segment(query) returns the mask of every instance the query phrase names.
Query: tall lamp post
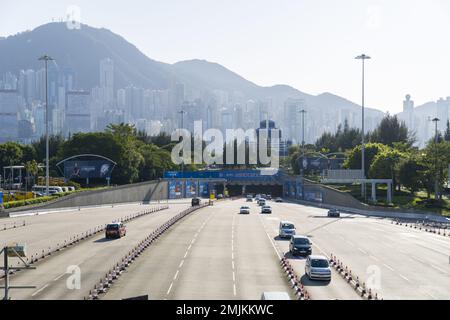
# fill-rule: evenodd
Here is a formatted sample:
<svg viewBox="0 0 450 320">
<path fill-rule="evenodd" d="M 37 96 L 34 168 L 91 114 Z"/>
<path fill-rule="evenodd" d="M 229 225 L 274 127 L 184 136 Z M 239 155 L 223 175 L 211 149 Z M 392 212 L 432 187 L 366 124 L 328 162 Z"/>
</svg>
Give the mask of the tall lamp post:
<svg viewBox="0 0 450 320">
<path fill-rule="evenodd" d="M 439 178 L 439 174 L 437 168 L 437 154 L 438 134 L 438 122 L 441 120 L 437 117 L 431 120 L 432 121 L 435 123 L 435 140 L 434 138 L 435 150 L 435 174 L 435 199 L 438 200 L 439 196 L 439 184 L 438 182 Z"/>
<path fill-rule="evenodd" d="M 356 57 L 355 59 L 360 60 L 362 60 L 362 166 L 361 164 L 362 170 L 362 177 L 364 180 L 366 179 L 365 166 L 365 125 L 364 121 L 365 103 L 365 60 L 371 59 L 372 58 L 365 54 Z M 362 196 L 366 199 L 365 181 L 362 182 Z"/>
<path fill-rule="evenodd" d="M 49 127 L 48 94 L 48 61 L 53 61 L 54 59 L 47 55 L 45 55 L 40 58 L 39 57 L 39 61 L 44 61 L 45 67 L 45 99 L 46 103 L 45 122 L 46 144 L 46 194 L 48 197 L 49 193 Z"/>
</svg>

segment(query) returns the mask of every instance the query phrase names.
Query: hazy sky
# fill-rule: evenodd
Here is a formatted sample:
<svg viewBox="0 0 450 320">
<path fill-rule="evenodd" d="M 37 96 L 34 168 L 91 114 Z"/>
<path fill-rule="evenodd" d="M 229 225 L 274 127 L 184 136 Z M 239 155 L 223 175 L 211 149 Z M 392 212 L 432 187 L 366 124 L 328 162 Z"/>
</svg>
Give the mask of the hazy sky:
<svg viewBox="0 0 450 320">
<path fill-rule="evenodd" d="M 97 0 L 41 0 L 37 3 L 28 0 L 0 1 L 0 36 L 5 36 L 33 28 L 54 18 L 63 18 L 69 5 L 77 5 L 81 11 L 81 22 L 96 27 L 105 27 L 123 36 L 153 59 L 171 63 L 182 60 L 197 58 L 217 62 L 260 85 L 288 84 L 308 93 L 331 92 L 360 103 L 360 63 L 353 58 L 363 52 L 373 57 L 367 66 L 367 105 L 392 113 L 400 111 L 405 94 L 410 93 L 415 101 L 416 105 L 450 95 L 450 0 L 218 0 L 131 0 L 123 1 Z"/>
</svg>

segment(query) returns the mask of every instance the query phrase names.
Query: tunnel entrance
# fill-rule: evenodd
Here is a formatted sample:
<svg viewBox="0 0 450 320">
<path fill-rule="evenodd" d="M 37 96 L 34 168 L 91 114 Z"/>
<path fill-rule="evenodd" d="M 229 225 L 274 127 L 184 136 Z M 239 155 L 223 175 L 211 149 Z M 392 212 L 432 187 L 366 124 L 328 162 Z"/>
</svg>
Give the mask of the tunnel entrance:
<svg viewBox="0 0 450 320">
<path fill-rule="evenodd" d="M 269 194 L 273 197 L 281 197 L 283 194 L 283 186 L 281 185 L 250 185 L 246 186 L 246 194 L 254 194 L 252 195 L 259 194 Z"/>
</svg>

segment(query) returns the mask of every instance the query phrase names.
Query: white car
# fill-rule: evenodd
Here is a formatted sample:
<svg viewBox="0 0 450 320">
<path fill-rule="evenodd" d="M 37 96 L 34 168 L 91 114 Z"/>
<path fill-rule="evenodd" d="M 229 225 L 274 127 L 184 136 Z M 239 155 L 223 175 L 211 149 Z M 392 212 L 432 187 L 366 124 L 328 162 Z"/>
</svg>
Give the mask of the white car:
<svg viewBox="0 0 450 320">
<path fill-rule="evenodd" d="M 250 208 L 247 206 L 242 206 L 240 209 L 240 214 L 250 214 Z"/>
<path fill-rule="evenodd" d="M 308 278 L 312 280 L 318 280 L 331 281 L 331 269 L 327 258 L 323 256 L 315 256 L 311 255 L 307 257 L 305 265 L 305 273 Z"/>
<path fill-rule="evenodd" d="M 261 212 L 263 214 L 271 214 L 272 212 L 272 208 L 270 206 L 264 205 L 263 207 L 262 205 Z"/>
<path fill-rule="evenodd" d="M 295 235 L 296 235 L 296 230 L 295 226 L 292 222 L 286 221 L 281 221 L 279 227 L 279 237 L 282 238 L 289 238 Z"/>
</svg>

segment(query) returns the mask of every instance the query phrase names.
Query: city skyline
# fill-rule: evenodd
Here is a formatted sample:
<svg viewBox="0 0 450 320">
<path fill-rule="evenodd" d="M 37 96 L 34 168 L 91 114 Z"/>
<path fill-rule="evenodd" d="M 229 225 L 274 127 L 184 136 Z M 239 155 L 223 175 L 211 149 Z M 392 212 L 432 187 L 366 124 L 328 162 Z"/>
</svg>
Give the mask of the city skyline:
<svg viewBox="0 0 450 320">
<path fill-rule="evenodd" d="M 449 96 L 445 79 L 450 66 L 445 58 L 450 52 L 450 45 L 442 40 L 450 24 L 448 3 L 436 0 L 430 3 L 423 1 L 398 1 L 394 4 L 383 1 L 359 1 L 350 8 L 327 1 L 320 1 L 316 4 L 305 2 L 282 2 L 278 8 L 274 8 L 274 2 L 266 1 L 254 13 L 251 3 L 241 4 L 237 7 L 221 6 L 212 8 L 207 2 L 197 1 L 186 4 L 175 1 L 129 6 L 126 13 L 116 5 L 108 5 L 108 16 L 102 16 L 86 1 L 78 1 L 82 23 L 107 28 L 123 36 L 150 57 L 171 63 L 192 58 L 199 58 L 220 63 L 259 85 L 288 84 L 300 90 L 311 93 L 332 92 L 359 104 L 360 98 L 359 88 L 360 74 L 359 65 L 352 58 L 363 51 L 374 57 L 367 67 L 367 106 L 394 113 L 402 112 L 402 100 L 407 93 L 412 94 L 417 105 Z M 15 5 L 4 4 L 5 12 L 10 12 L 9 17 L 17 16 L 15 12 L 20 11 L 22 19 L 13 21 L 6 16 L 2 18 L 0 24 L 3 36 L 14 34 L 64 16 L 69 5 L 65 0 L 46 8 L 45 13 L 20 1 Z M 189 15 L 182 14 L 183 9 L 202 9 Z M 193 20 L 189 25 L 182 24 L 187 19 Z M 262 58 L 255 52 L 266 52 Z M 238 23 L 225 23 L 232 18 Z M 242 37 L 235 37 L 238 31 L 242 33 Z M 429 59 L 429 52 L 433 52 L 433 59 Z M 323 26 L 317 21 L 328 21 Z M 308 30 L 314 31 L 312 39 Z M 187 37 L 188 32 L 196 37 Z M 142 13 L 136 12 L 138 7 Z"/>
</svg>

